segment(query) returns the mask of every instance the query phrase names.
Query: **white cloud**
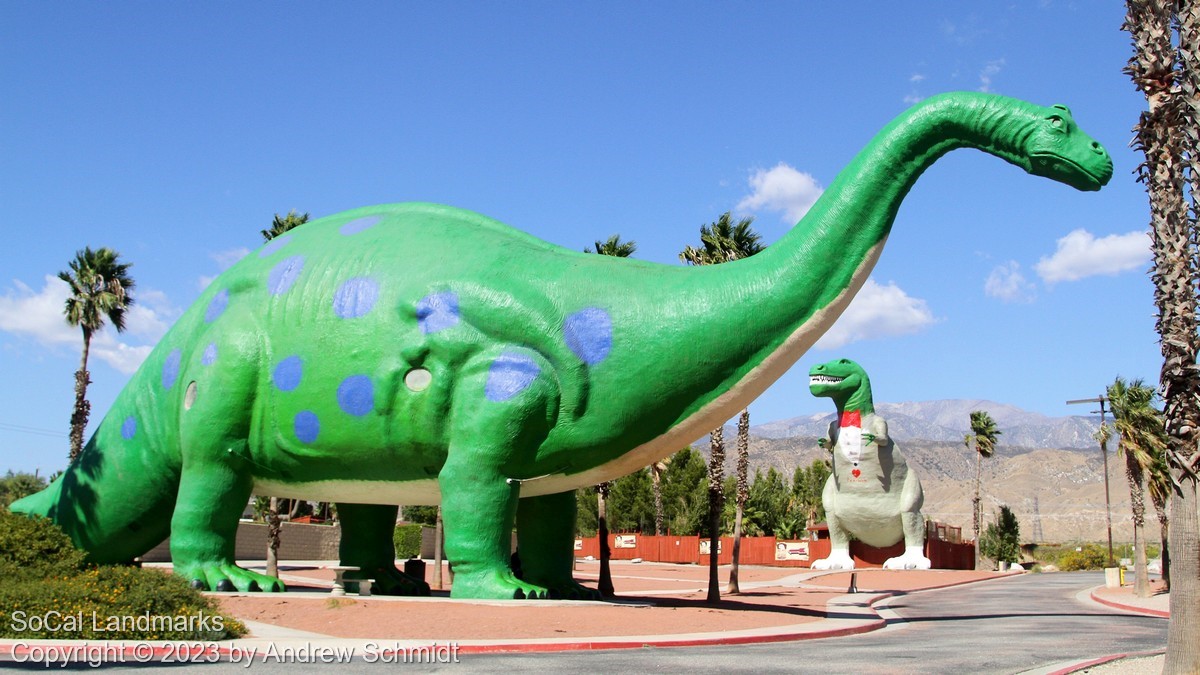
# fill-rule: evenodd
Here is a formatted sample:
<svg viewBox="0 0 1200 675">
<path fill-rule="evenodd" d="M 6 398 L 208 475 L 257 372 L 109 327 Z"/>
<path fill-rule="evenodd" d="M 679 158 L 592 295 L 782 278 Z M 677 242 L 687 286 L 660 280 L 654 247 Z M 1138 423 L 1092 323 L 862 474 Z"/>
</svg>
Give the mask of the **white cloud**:
<svg viewBox="0 0 1200 675">
<path fill-rule="evenodd" d="M 1151 257 L 1150 244 L 1147 234 L 1143 231 L 1135 231 L 1121 235 L 1109 235 L 1098 239 L 1086 230 L 1078 228 L 1057 241 L 1057 249 L 1053 255 L 1041 258 L 1035 266 L 1037 273 L 1045 282 L 1074 281 L 1091 276 L 1104 275 L 1113 275 L 1141 267 L 1147 264 Z"/>
<path fill-rule="evenodd" d="M 1022 273 L 1019 264 L 1015 261 L 1008 262 L 993 269 L 986 280 L 984 289 L 987 296 L 999 299 L 1005 302 L 1032 302 L 1036 297 L 1036 286 L 1027 280 Z"/>
<path fill-rule="evenodd" d="M 855 341 L 914 333 L 935 322 L 935 320 L 925 301 L 909 296 L 892 282 L 882 285 L 869 278 L 842 315 L 832 327 L 814 346 L 820 349 L 836 349 Z"/>
<path fill-rule="evenodd" d="M 918 83 L 924 81 L 927 77 L 923 74 L 919 73 L 915 73 L 908 79 L 912 83 Z"/>
<path fill-rule="evenodd" d="M 249 249 L 245 247 L 240 247 L 212 253 L 208 256 L 216 262 L 220 270 L 224 271 L 239 261 L 244 257 L 249 254 Z M 215 280 L 216 275 L 211 276 L 203 275 L 198 278 L 198 289 L 202 291 L 208 287 Z"/>
<path fill-rule="evenodd" d="M 988 62 L 979 74 L 980 84 L 979 91 L 984 92 L 991 92 L 992 78 L 999 73 L 1005 64 L 1005 59 L 1002 58 Z"/>
<path fill-rule="evenodd" d="M 800 171 L 782 162 L 770 170 L 759 169 L 748 179 L 752 193 L 741 200 L 737 206 L 738 211 L 752 211 L 760 209 L 783 212 L 785 222 L 795 223 L 806 213 L 823 191 L 812 175 Z"/>
<path fill-rule="evenodd" d="M 78 350 L 82 348 L 82 335 L 79 328 L 71 326 L 64 320 L 63 309 L 69 293 L 69 286 L 57 277 L 47 275 L 41 290 L 36 291 L 20 281 L 14 281 L 12 287 L 0 295 L 0 331 L 31 339 L 42 346 L 55 351 Z M 130 374 L 137 368 L 149 353 L 153 345 L 167 330 L 169 320 L 179 313 L 169 303 L 164 293 L 150 289 L 135 292 L 136 302 L 126 314 L 126 335 L 137 336 L 142 344 L 124 341 L 110 328 L 105 328 L 93 336 L 90 355 L 106 363 L 120 372 Z"/>
</svg>

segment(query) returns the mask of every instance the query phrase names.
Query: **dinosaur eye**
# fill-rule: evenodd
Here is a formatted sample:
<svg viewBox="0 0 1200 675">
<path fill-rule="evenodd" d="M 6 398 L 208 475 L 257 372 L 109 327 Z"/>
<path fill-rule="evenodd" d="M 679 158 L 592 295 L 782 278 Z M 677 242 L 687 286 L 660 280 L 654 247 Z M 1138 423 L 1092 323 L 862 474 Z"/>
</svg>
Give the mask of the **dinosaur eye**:
<svg viewBox="0 0 1200 675">
<path fill-rule="evenodd" d="M 1049 118 L 1051 123 L 1056 129 L 1060 129 L 1064 126 L 1064 121 L 1061 117 L 1057 116 L 1053 116 Z"/>
</svg>

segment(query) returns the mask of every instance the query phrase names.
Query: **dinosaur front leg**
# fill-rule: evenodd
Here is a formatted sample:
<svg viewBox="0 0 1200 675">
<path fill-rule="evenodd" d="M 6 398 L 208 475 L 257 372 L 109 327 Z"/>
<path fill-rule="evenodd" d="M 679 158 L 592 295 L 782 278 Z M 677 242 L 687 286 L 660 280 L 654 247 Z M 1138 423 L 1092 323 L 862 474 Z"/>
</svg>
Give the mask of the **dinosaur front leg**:
<svg viewBox="0 0 1200 675">
<path fill-rule="evenodd" d="M 574 543 L 576 512 L 576 496 L 574 491 L 520 499 L 517 515 L 518 549 L 521 555 L 522 580 L 548 588 L 552 596 L 570 599 L 600 599 L 599 591 L 576 583 L 573 574 Z"/>
<path fill-rule="evenodd" d="M 396 506 L 337 503 L 341 533 L 339 556 L 342 565 L 359 567 L 362 571 L 360 578 L 376 579 L 371 589 L 373 593 L 391 595 L 430 596 L 430 587 L 424 580 L 409 576 L 396 568 L 393 535 L 398 510 Z"/>
<path fill-rule="evenodd" d="M 542 375 L 550 366 L 527 350 L 511 349 L 477 358 L 468 364 L 458 385 L 450 417 L 448 457 L 439 474 L 447 556 L 454 569 L 452 598 L 547 598 L 547 588 L 517 579 L 510 568 L 511 536 L 520 488 L 519 478 L 530 476 L 537 450 L 549 432 L 557 402 L 557 391 L 550 378 Z"/>
<path fill-rule="evenodd" d="M 239 471 L 225 459 L 206 459 L 184 463 L 179 491 L 172 517 L 170 547 L 175 573 L 202 590 L 231 591 L 285 591 L 285 586 L 279 579 L 241 568 L 235 564 L 234 552 L 238 522 L 251 493 L 252 479 L 248 473 Z"/>
</svg>

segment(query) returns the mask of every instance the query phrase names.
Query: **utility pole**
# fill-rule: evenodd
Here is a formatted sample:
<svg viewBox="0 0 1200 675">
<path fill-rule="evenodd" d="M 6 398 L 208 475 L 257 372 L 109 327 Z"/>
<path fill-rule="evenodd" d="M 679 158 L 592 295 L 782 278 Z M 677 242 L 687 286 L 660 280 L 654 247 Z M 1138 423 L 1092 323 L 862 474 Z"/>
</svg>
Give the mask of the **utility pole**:
<svg viewBox="0 0 1200 675">
<path fill-rule="evenodd" d="M 1108 400 L 1104 395 L 1094 398 L 1066 401 L 1067 404 L 1098 403 L 1100 407 L 1101 423 L 1100 445 L 1103 462 L 1106 509 L 1106 515 L 1108 546 L 1108 561 L 1109 567 L 1115 567 L 1115 561 L 1113 549 L 1111 515 L 1111 503 L 1109 493 L 1109 482 L 1106 437 L 1104 432 L 1105 416 L 1105 405 Z"/>
</svg>

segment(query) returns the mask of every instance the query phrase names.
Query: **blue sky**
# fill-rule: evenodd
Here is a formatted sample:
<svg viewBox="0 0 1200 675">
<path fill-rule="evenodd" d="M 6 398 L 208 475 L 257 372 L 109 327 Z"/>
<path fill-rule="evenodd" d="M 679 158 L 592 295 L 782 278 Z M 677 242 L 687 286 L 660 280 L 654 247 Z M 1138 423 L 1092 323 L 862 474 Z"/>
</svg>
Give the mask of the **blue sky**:
<svg viewBox="0 0 1200 675">
<path fill-rule="evenodd" d="M 101 333 L 92 352 L 93 425 L 99 421 L 142 357 L 208 282 L 260 240 L 273 215 L 295 209 L 317 217 L 376 203 L 432 200 L 478 211 L 550 241 L 576 250 L 616 232 L 639 243 L 637 257 L 667 264 L 724 210 L 751 216 L 767 243 L 778 239 L 878 130 L 910 104 L 945 90 L 981 90 L 1072 108 L 1079 125 L 1113 153 L 1115 179 L 1100 193 L 1079 193 L 974 151 L 955 151 L 926 172 L 905 201 L 881 260 L 859 298 L 826 339 L 751 407 L 755 424 L 822 411 L 830 405 L 808 394 L 806 371 L 817 362 L 844 356 L 860 361 L 872 376 L 877 400 L 988 399 L 1051 415 L 1088 413 L 1063 401 L 1097 395 L 1117 374 L 1156 382 L 1160 362 L 1153 322 L 1145 193 L 1135 179 L 1131 129 L 1145 103 L 1120 70 L 1131 53 L 1121 3 L 1026 1 L 992 3 L 378 2 L 38 3 L 0 0 L 0 469 L 61 469 L 81 338 L 60 319 L 64 289 L 53 277 L 83 245 L 113 247 L 134 265 L 138 302 L 125 334 Z"/>
</svg>

